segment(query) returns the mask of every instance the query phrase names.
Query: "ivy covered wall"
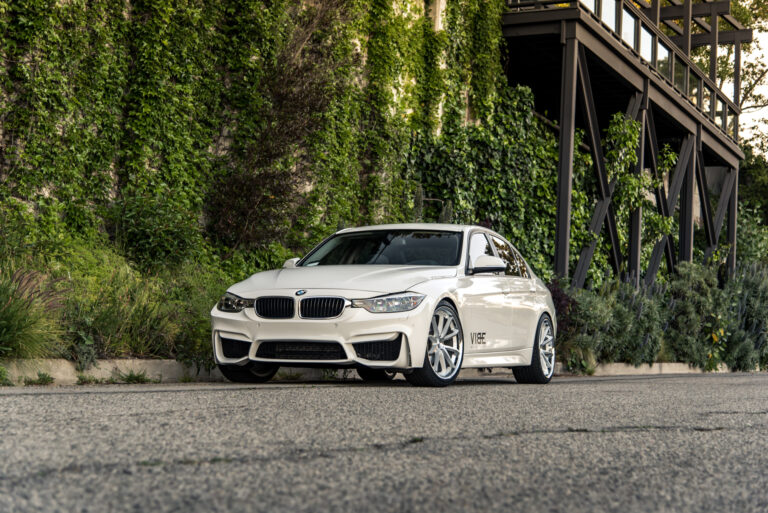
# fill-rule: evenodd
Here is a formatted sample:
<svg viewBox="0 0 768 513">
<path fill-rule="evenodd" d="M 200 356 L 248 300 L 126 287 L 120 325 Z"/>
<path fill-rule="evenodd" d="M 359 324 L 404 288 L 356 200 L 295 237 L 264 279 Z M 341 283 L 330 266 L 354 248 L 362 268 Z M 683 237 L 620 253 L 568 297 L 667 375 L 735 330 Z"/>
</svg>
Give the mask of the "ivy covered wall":
<svg viewBox="0 0 768 513">
<path fill-rule="evenodd" d="M 72 239 L 108 242 L 143 269 L 172 267 L 192 258 L 228 262 L 245 273 L 304 250 L 341 226 L 413 220 L 483 223 L 503 233 L 516 243 L 544 278 L 551 277 L 554 229 L 557 140 L 532 113 L 533 100 L 528 89 L 508 86 L 503 69 L 506 60 L 500 23 L 504 0 L 448 0 L 442 10 L 422 0 L 329 0 L 317 3 L 297 0 L 70 0 L 0 1 L 0 210 L 2 234 L 10 248 L 26 247 L 52 257 Z M 577 153 L 573 203 L 573 259 L 591 236 L 586 230 L 595 196 L 589 155 Z M 610 143 L 621 146 L 615 157 L 615 173 L 629 175 L 632 132 L 619 118 Z M 607 266 L 603 241 L 590 274 L 598 280 Z"/>
</svg>

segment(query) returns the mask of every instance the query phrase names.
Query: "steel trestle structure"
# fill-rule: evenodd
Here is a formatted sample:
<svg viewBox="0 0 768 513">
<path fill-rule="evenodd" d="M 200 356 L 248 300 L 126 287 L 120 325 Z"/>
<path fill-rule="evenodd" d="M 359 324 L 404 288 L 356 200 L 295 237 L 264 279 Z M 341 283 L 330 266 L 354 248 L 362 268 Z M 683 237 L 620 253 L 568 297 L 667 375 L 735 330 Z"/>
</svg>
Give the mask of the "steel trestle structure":
<svg viewBox="0 0 768 513">
<path fill-rule="evenodd" d="M 582 127 L 592 158 L 598 193 L 589 227 L 595 238 L 581 250 L 570 281 L 573 287 L 583 287 L 597 244 L 597 236 L 604 230 L 610 246 L 609 260 L 614 273 L 639 287 L 641 280 L 652 285 L 664 258 L 668 269 L 694 258 L 694 231 L 700 226 L 704 233 L 706 259 L 718 248 L 722 227 L 728 216 L 726 241 L 730 248 L 727 265 L 731 272 L 735 267 L 739 161 L 744 157 L 738 145 L 740 43 L 750 41 L 753 35 L 730 16 L 729 1 L 696 3 L 674 0 L 664 7 L 656 0 L 652 2 L 624 0 L 583 0 L 566 3 L 546 0 L 512 2 L 503 18 L 503 31 L 511 56 L 508 72 L 510 82 L 528 85 L 533 89 L 537 111 L 558 120 L 559 144 L 556 233 L 554 261 L 556 274 L 569 279 L 571 216 L 575 130 Z M 664 236 L 654 244 L 647 267 L 641 270 L 642 211 L 638 209 L 630 214 L 627 255 L 621 253 L 616 216 L 611 202 L 616 182 L 608 179 L 601 135 L 613 113 L 621 112 L 641 125 L 635 173 L 647 172 L 662 180 L 653 195 L 658 213 L 665 217 L 677 216 L 680 225 L 676 245 L 672 236 Z M 710 63 L 716 63 L 718 45 L 734 43 L 736 50 L 734 94 L 730 99 L 716 86 L 714 72 L 705 75 L 690 57 L 691 47 L 710 45 Z M 679 154 L 676 165 L 666 184 L 659 168 L 660 147 L 667 143 Z M 720 195 L 713 215 L 710 196 L 713 189 Z M 734 30 L 722 31 L 717 22 L 722 17 Z"/>
</svg>

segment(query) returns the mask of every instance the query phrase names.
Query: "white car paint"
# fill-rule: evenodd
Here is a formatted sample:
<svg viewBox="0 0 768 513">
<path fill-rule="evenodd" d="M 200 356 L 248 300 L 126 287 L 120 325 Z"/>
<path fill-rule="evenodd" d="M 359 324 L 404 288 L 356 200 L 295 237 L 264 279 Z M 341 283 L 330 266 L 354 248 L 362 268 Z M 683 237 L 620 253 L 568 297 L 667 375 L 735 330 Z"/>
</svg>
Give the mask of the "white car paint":
<svg viewBox="0 0 768 513">
<path fill-rule="evenodd" d="M 211 313 L 214 356 L 218 364 L 244 364 L 252 360 L 296 367 L 304 365 L 363 365 L 373 368 L 411 369 L 423 366 L 431 317 L 439 301 L 448 300 L 456 307 L 464 334 L 464 356 L 462 368 L 527 366 L 531 364 L 537 324 L 543 313 L 549 315 L 556 331 L 555 309 L 548 289 L 525 263 L 525 270 L 531 277 L 510 277 L 500 273 L 473 274 L 469 271 L 467 239 L 472 233 L 480 232 L 502 238 L 498 233 L 476 226 L 437 224 L 398 224 L 347 229 L 340 232 L 411 229 L 418 230 L 461 232 L 463 239 L 460 261 L 456 266 L 396 265 L 326 265 L 310 267 L 291 267 L 296 262 L 288 262 L 286 268 L 258 273 L 229 288 L 228 292 L 247 299 L 269 296 L 293 297 L 297 302 L 304 298 L 329 296 L 342 297 L 350 301 L 406 291 L 426 295 L 421 304 L 413 310 L 400 313 L 372 313 L 347 303 L 339 317 L 328 319 L 303 319 L 296 313 L 292 319 L 267 319 L 257 316 L 253 307 L 237 312 L 225 312 L 214 307 Z M 266 340 L 339 342 L 344 349 L 345 357 L 337 360 L 285 360 L 256 358 L 259 343 Z M 402 333 L 400 356 L 395 360 L 387 361 L 364 360 L 356 355 L 353 343 L 394 339 Z M 223 356 L 221 337 L 252 343 L 246 357 L 230 358 Z M 484 341 L 475 339 L 477 333 L 485 333 Z M 295 295 L 300 289 L 307 292 L 301 297 Z"/>
</svg>

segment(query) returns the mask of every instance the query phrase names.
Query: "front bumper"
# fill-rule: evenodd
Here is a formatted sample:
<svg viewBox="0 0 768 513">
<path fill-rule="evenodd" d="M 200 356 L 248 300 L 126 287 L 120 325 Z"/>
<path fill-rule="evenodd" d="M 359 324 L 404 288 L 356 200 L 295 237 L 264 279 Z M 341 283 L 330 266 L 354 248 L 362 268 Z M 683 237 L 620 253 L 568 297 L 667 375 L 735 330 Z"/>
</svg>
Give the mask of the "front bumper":
<svg viewBox="0 0 768 513">
<path fill-rule="evenodd" d="M 405 369 L 420 365 L 425 350 L 430 318 L 431 304 L 426 299 L 413 311 L 398 313 L 371 313 L 361 308 L 345 307 L 341 315 L 332 319 L 304 319 L 297 316 L 290 319 L 266 319 L 258 317 L 252 307 L 237 313 L 223 312 L 214 307 L 211 313 L 212 325 L 212 340 L 215 359 L 218 364 L 241 365 L 251 361 L 270 363 L 293 367 L 312 366 L 346 367 L 363 366 L 375 368 L 392 368 Z M 322 358 L 302 357 L 297 352 L 286 358 L 285 352 L 258 350 L 263 343 L 273 346 L 275 342 L 309 343 L 317 348 L 317 343 L 339 344 L 342 350 L 335 353 L 328 351 Z M 369 359 L 362 357 L 371 354 L 361 349 L 366 342 L 391 342 L 400 340 L 400 348 L 396 358 L 391 360 Z M 245 356 L 226 357 L 221 339 L 238 341 L 249 344 L 241 353 Z M 266 359 L 263 354 L 270 355 Z"/>
</svg>

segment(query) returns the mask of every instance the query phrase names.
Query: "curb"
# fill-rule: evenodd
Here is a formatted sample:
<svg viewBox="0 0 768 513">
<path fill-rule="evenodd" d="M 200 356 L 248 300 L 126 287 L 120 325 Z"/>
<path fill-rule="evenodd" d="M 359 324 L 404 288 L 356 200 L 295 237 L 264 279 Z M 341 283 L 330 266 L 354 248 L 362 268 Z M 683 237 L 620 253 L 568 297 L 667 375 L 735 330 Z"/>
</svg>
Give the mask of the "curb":
<svg viewBox="0 0 768 513">
<path fill-rule="evenodd" d="M 54 379 L 53 385 L 75 385 L 78 381 L 78 375 L 84 375 L 97 381 L 106 382 L 110 380 L 120 381 L 120 376 L 131 373 L 144 375 L 147 379 L 155 382 L 174 383 L 190 381 L 201 382 L 225 381 L 218 369 L 208 372 L 203 370 L 197 373 L 195 368 L 186 366 L 174 360 L 166 359 L 113 359 L 97 360 L 96 365 L 83 372 L 77 372 L 74 362 L 64 359 L 16 359 L 0 361 L 0 365 L 6 369 L 10 380 L 15 384 L 22 384 L 25 378 L 33 379 L 37 377 L 38 372 L 46 373 Z"/>
<path fill-rule="evenodd" d="M 120 376 L 131 373 L 142 374 L 149 380 L 160 383 L 205 382 L 222 382 L 226 381 L 218 370 L 196 372 L 195 368 L 170 359 L 121 359 L 99 360 L 95 366 L 82 373 L 77 372 L 73 362 L 63 359 L 33 359 L 25 360 L 18 359 L 0 361 L 0 365 L 6 369 L 10 380 L 15 384 L 21 385 L 25 378 L 35 379 L 38 372 L 44 372 L 54 379 L 54 385 L 75 385 L 78 381 L 78 375 L 82 374 L 92 378 L 97 382 L 121 382 Z M 617 363 L 600 364 L 592 376 L 601 377 L 626 376 L 648 376 L 682 374 L 704 374 L 703 370 L 692 367 L 687 364 L 669 362 L 635 367 L 629 364 Z M 339 370 L 334 373 L 323 369 L 282 367 L 273 380 L 286 382 L 295 381 L 319 381 L 333 379 L 358 379 L 353 369 Z M 461 371 L 460 378 L 513 377 L 511 369 L 466 369 Z M 555 376 L 578 376 L 579 374 L 568 372 L 562 363 L 556 363 Z M 716 373 L 728 372 L 727 367 L 722 363 Z"/>
</svg>

